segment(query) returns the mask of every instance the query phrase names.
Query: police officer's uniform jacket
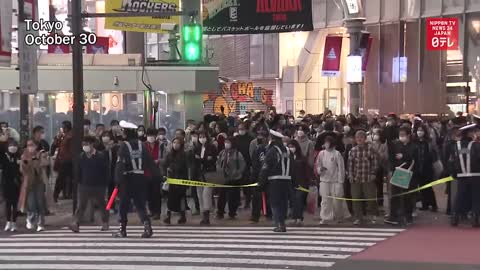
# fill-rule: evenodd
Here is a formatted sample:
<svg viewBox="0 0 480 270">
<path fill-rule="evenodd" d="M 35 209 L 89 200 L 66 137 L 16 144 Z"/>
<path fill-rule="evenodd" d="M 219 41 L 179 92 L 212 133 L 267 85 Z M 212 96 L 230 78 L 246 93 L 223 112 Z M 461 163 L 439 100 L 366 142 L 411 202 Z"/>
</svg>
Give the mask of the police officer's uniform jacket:
<svg viewBox="0 0 480 270">
<path fill-rule="evenodd" d="M 471 177 L 480 179 L 480 143 L 476 142 L 472 140 L 462 140 L 456 142 L 454 156 L 455 154 L 455 170 L 457 178 L 469 178 Z"/>
<path fill-rule="evenodd" d="M 260 175 L 260 179 L 263 183 L 270 182 L 274 180 L 290 181 L 292 180 L 293 164 L 293 158 L 289 150 L 282 143 L 274 142 L 268 146 L 265 157 L 264 163 L 261 170 Z"/>
<path fill-rule="evenodd" d="M 117 181 L 121 182 L 123 180 L 127 179 L 128 176 L 144 176 L 145 170 L 147 170 L 152 173 L 153 176 L 159 176 L 159 169 L 156 167 L 152 158 L 142 141 L 136 139 L 134 140 L 126 141 L 120 144 L 118 151 L 118 157 L 116 169 L 116 177 Z"/>
</svg>

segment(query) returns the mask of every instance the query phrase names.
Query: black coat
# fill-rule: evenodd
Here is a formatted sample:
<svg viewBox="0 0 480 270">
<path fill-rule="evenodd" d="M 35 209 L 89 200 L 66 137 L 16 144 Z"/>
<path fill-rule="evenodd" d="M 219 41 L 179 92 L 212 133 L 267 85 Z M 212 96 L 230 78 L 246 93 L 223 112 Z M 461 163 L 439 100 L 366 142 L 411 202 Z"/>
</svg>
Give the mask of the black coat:
<svg viewBox="0 0 480 270">
<path fill-rule="evenodd" d="M 21 183 L 20 166 L 18 162 L 19 160 L 19 155 L 17 154 L 12 155 L 8 153 L 0 153 L 0 164 L 2 171 L 2 187 L 5 199 L 14 198 L 18 198 Z"/>
</svg>

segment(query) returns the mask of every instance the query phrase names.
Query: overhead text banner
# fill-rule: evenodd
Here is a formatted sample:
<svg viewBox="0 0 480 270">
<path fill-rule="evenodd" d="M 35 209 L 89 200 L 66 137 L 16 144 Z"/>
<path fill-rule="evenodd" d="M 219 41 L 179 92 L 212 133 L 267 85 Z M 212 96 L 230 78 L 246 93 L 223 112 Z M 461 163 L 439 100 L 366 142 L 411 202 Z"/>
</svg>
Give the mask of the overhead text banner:
<svg viewBox="0 0 480 270">
<path fill-rule="evenodd" d="M 268 0 L 203 0 L 203 18 L 204 34 L 245 34 L 268 33 L 306 31 L 313 31 L 312 12 L 312 0 L 278 0 L 274 1 Z"/>
<path fill-rule="evenodd" d="M 106 13 L 129 13 L 134 14 L 142 12 L 175 12 L 179 11 L 179 0 L 106 0 L 105 9 Z M 105 19 L 105 29 L 112 29 L 125 31 L 142 32 L 162 32 L 161 27 L 161 23 L 172 23 L 179 24 L 179 16 L 167 16 L 165 17 L 154 17 L 156 18 L 148 17 L 110 17 Z"/>
</svg>

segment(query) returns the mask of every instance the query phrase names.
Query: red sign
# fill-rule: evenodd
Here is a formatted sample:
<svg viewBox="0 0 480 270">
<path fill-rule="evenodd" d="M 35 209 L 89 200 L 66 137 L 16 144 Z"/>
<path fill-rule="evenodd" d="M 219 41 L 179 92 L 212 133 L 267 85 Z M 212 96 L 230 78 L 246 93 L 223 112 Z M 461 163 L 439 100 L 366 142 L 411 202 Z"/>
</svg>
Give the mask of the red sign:
<svg viewBox="0 0 480 270">
<path fill-rule="evenodd" d="M 459 24 L 459 18 L 427 18 L 426 23 L 427 37 L 426 41 L 428 50 L 458 50 Z"/>
<path fill-rule="evenodd" d="M 65 45 L 59 44 L 61 45 L 48 45 L 48 53 L 55 54 L 66 54 L 70 53 L 70 47 L 69 45 Z"/>
<path fill-rule="evenodd" d="M 331 77 L 335 77 L 339 76 L 342 42 L 343 38 L 338 36 L 327 36 L 325 42 L 323 62 L 322 69 L 322 76 Z"/>
<path fill-rule="evenodd" d="M 110 38 L 108 37 L 101 37 L 97 36 L 97 40 L 95 44 L 91 45 L 87 45 L 86 49 L 88 54 L 108 54 L 110 42 Z"/>
<path fill-rule="evenodd" d="M 362 71 L 366 71 L 367 66 L 372 43 L 373 39 L 372 37 L 369 37 L 366 49 L 362 50 L 361 49 L 362 63 Z"/>
</svg>

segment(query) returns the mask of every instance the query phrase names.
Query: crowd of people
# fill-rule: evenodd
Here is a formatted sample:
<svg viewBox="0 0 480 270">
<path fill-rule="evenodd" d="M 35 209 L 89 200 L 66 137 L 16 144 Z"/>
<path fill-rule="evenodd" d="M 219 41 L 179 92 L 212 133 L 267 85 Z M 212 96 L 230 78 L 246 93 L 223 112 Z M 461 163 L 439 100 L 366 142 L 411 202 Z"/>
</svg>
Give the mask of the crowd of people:
<svg viewBox="0 0 480 270">
<path fill-rule="evenodd" d="M 447 214 L 452 216 L 452 226 L 469 217 L 473 226 L 479 226 L 480 202 L 480 129 L 478 117 L 473 115 L 463 116 L 426 118 L 419 114 L 402 118 L 392 113 L 386 116 L 362 115 L 357 117 L 352 114 L 336 116 L 329 111 L 319 115 L 309 115 L 302 111 L 297 117 L 290 114 L 278 114 L 273 110 L 266 112 L 252 112 L 245 115 L 206 115 L 201 122 L 187 121 L 185 129 L 148 128 L 123 121 L 112 120 L 109 127 L 102 124 L 91 127 L 90 121 L 85 120 L 82 152 L 79 161 L 78 175 L 73 174 L 72 123 L 65 120 L 51 146 L 45 140 L 45 129 L 39 125 L 33 129 L 32 136 L 22 148 L 19 144 L 19 136 L 4 122 L 0 123 L 0 164 L 2 171 L 2 187 L 6 208 L 7 221 L 4 231 L 15 231 L 18 213 L 26 213 L 26 229 L 44 230 L 45 218 L 52 204 L 61 199 L 71 199 L 75 192 L 78 200 L 71 227 L 74 232 L 80 232 L 80 226 L 89 204 L 102 213 L 103 231 L 109 230 L 109 213 L 104 209 L 107 201 L 117 187 L 119 191 L 117 203 L 113 205 L 111 212 L 119 212 L 121 229 L 113 236 L 126 238 L 127 213 L 134 208 L 145 228 L 142 238 L 152 236 L 151 221 L 163 219 L 164 224 L 172 224 L 172 213 L 179 213 L 178 225 L 187 223 L 187 210 L 201 217 L 200 225 L 209 225 L 212 214 L 218 219 L 236 219 L 240 208 L 250 209 L 250 221 L 257 224 L 262 216 L 273 220 L 276 232 L 286 232 L 286 219 L 291 219 L 291 226 L 302 226 L 307 203 L 308 190 L 319 190 L 320 224 L 338 223 L 351 218 L 354 225 L 376 223 L 382 206 L 386 211 L 384 222 L 393 225 L 408 225 L 414 222 L 417 201 L 422 203 L 420 210 L 437 212 L 438 206 L 434 190 L 429 188 L 402 196 L 397 196 L 448 175 L 458 179 L 454 193 L 451 183 L 447 184 L 448 199 Z M 255 187 L 223 187 L 174 185 L 168 182 L 167 178 L 236 186 L 258 183 Z M 389 184 L 397 167 L 409 170 L 412 176 L 407 188 Z M 56 175 L 54 191 L 49 193 L 48 179 Z M 339 197 L 354 200 L 338 200 Z"/>
</svg>

